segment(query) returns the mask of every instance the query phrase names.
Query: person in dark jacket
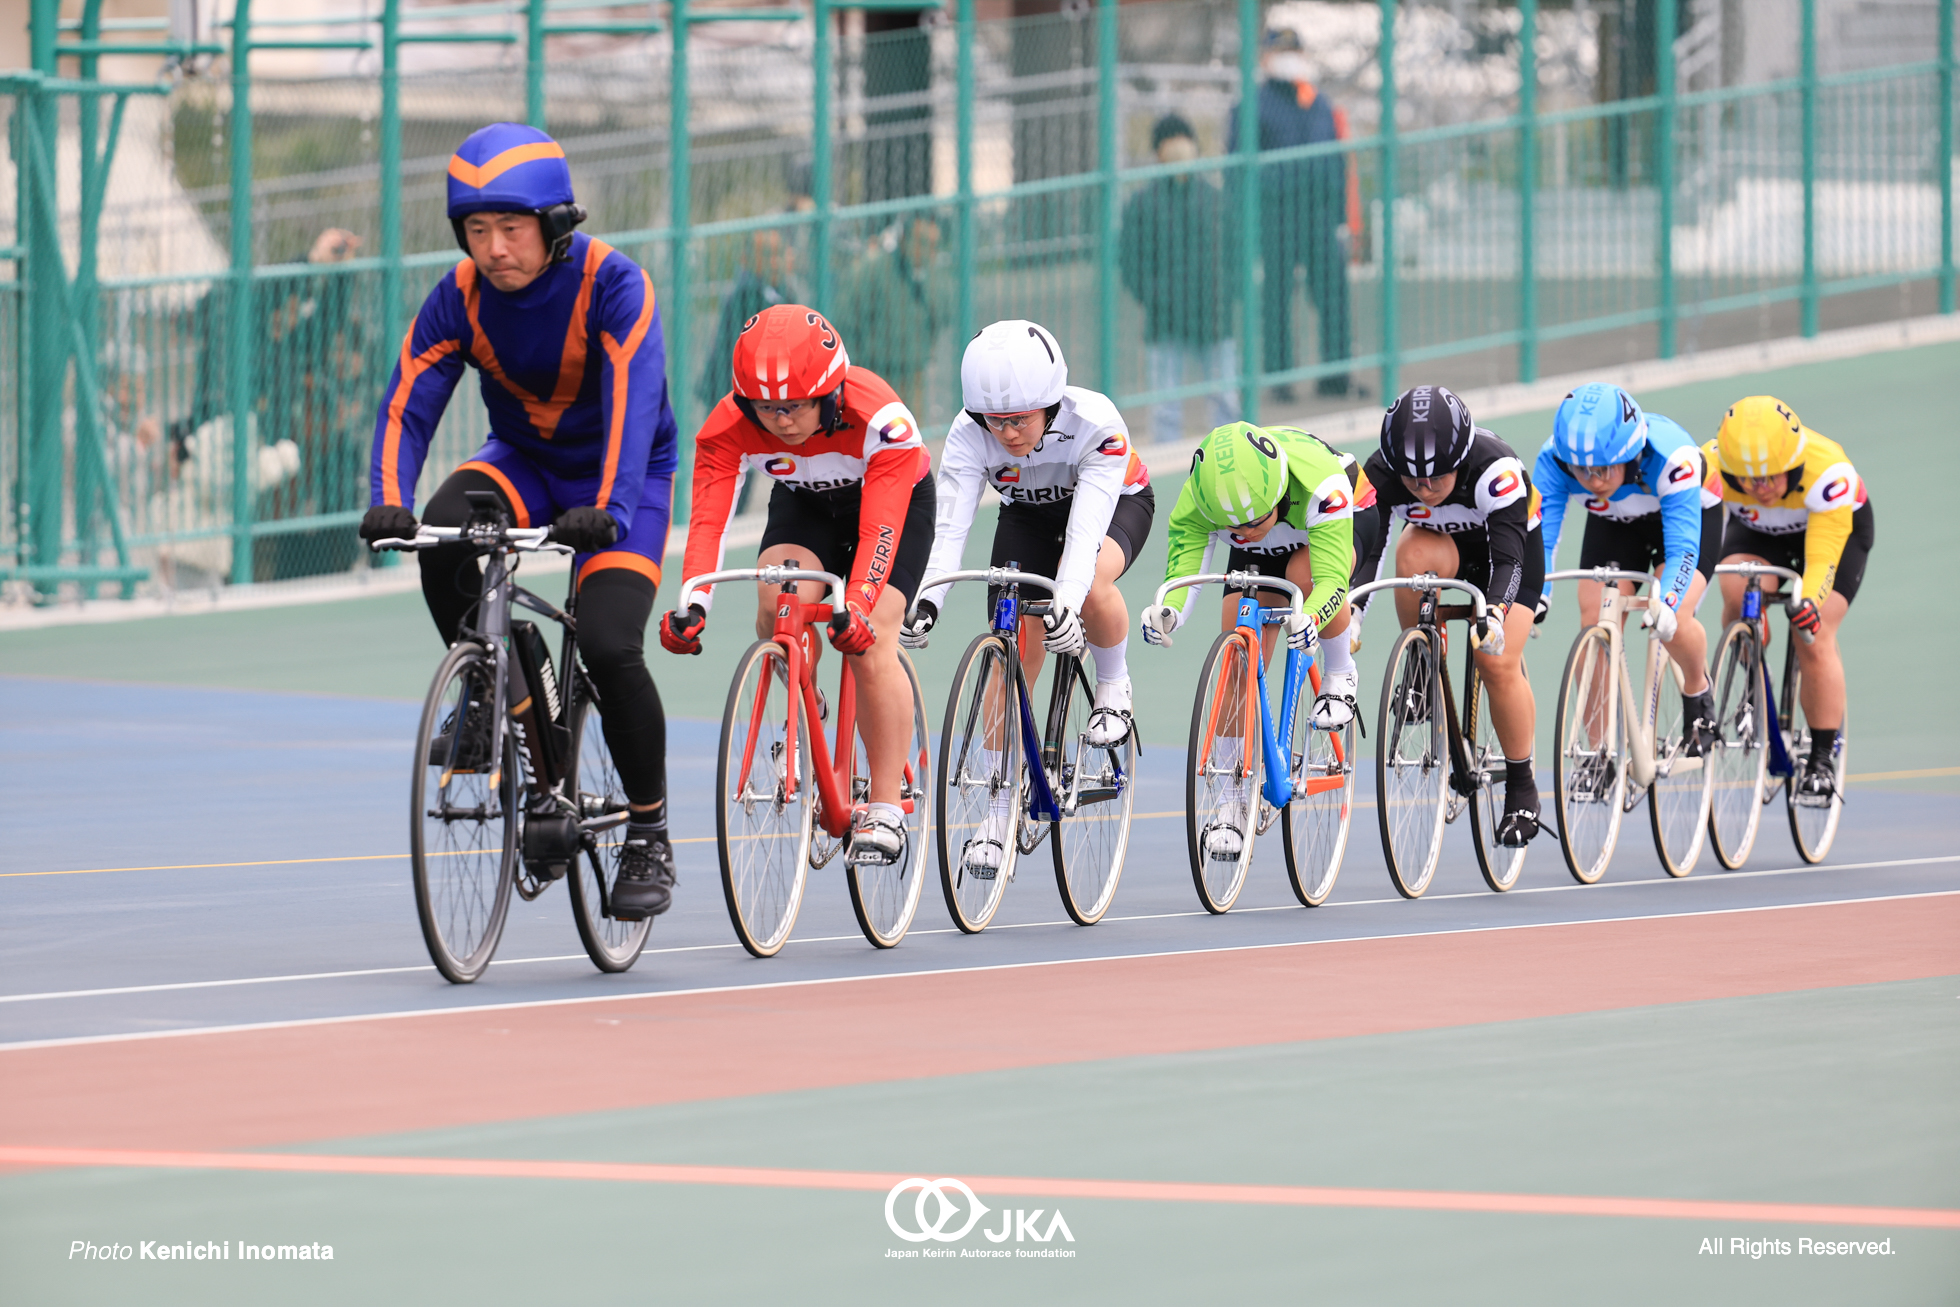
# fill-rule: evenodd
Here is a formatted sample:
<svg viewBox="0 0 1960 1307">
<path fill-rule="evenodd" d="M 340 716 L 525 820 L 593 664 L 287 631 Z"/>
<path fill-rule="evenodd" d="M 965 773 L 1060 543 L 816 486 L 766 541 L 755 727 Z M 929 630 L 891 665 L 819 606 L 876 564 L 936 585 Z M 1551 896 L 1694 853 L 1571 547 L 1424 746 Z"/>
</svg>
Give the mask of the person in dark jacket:
<svg viewBox="0 0 1960 1307">
<path fill-rule="evenodd" d="M 795 250 L 779 229 L 767 228 L 754 231 L 743 263 L 721 305 L 715 336 L 694 391 L 704 409 L 711 409 L 729 389 L 729 362 L 736 339 L 747 320 L 773 304 L 803 302 L 805 296 L 795 277 Z"/>
<path fill-rule="evenodd" d="M 1295 366 L 1292 315 L 1293 272 L 1302 263 L 1318 316 L 1322 361 L 1346 360 L 1351 354 L 1348 281 L 1340 233 L 1347 201 L 1347 162 L 1344 156 L 1328 155 L 1260 168 L 1260 230 L 1264 276 L 1262 292 L 1262 357 L 1265 371 L 1282 371 Z M 1289 28 L 1270 29 L 1262 40 L 1264 77 L 1258 92 L 1259 149 L 1274 150 L 1346 138 L 1346 117 L 1307 77 L 1310 71 L 1298 33 Z M 1347 394 L 1351 380 L 1345 372 L 1322 376 L 1316 386 L 1321 395 Z M 1230 121 L 1229 149 L 1236 150 L 1239 111 L 1235 105 Z M 1277 388 L 1282 401 L 1292 398 L 1289 385 Z"/>
<path fill-rule="evenodd" d="M 1237 300 L 1235 229 L 1221 188 L 1208 176 L 1185 174 L 1155 179 L 1131 197 L 1123 208 L 1119 238 L 1119 268 L 1123 285 L 1145 310 L 1144 336 L 1149 390 L 1163 390 L 1183 385 L 1187 365 L 1194 364 L 1201 380 L 1224 382 L 1238 377 L 1239 359 L 1232 312 Z M 1175 112 L 1160 119 L 1152 131 L 1152 147 L 1160 163 L 1184 162 L 1198 157 L 1198 144 L 1190 124 Z M 1151 438 L 1158 442 L 1175 441 L 1181 433 L 1182 402 L 1170 401 L 1151 406 Z M 1237 393 L 1223 386 L 1207 396 L 1210 429 L 1238 420 Z"/>
</svg>

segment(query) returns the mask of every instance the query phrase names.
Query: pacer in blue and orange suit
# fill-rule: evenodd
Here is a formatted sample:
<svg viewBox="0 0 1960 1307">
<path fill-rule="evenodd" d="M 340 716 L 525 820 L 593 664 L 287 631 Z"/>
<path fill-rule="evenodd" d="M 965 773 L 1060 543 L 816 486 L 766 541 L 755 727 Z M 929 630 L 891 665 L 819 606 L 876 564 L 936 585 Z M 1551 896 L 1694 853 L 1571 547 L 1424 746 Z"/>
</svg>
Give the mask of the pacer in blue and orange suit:
<svg viewBox="0 0 1960 1307">
<path fill-rule="evenodd" d="M 575 202 L 564 150 L 546 134 L 526 126 L 499 122 L 471 134 L 449 162 L 448 213 L 466 257 L 441 278 L 411 325 L 378 414 L 371 465 L 371 504 L 360 531 L 367 540 L 412 536 L 414 493 L 434 432 L 466 365 L 476 368 L 492 430 L 481 448 L 442 482 L 423 516 L 430 525 L 462 525 L 470 514 L 467 492 L 493 491 L 517 526 L 551 525 L 553 538 L 576 548 L 578 647 L 604 705 L 604 734 L 632 809 L 611 903 L 615 917 L 638 920 L 668 909 L 674 872 L 665 819 L 665 712 L 643 657 L 644 631 L 655 600 L 669 526 L 678 432 L 666 388 L 664 339 L 650 279 L 644 270 L 610 246 L 573 230 L 587 215 Z M 427 549 L 419 555 L 424 596 L 444 642 L 453 642 L 480 590 L 480 570 L 469 545 Z"/>
</svg>

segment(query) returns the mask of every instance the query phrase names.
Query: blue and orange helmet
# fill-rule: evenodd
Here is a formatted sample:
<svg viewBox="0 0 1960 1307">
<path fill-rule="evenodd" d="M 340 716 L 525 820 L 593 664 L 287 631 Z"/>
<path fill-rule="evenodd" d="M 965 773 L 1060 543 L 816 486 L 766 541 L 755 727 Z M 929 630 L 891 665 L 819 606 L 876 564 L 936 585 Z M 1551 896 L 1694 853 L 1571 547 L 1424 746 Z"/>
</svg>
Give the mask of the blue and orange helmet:
<svg viewBox="0 0 1960 1307">
<path fill-rule="evenodd" d="M 447 186 L 447 216 L 451 219 L 459 245 L 468 253 L 463 219 L 472 214 L 489 212 L 528 213 L 538 217 L 554 260 L 566 259 L 574 228 L 588 216 L 575 200 L 570 173 L 563 147 L 545 133 L 528 125 L 496 122 L 469 135 L 449 160 Z"/>
</svg>

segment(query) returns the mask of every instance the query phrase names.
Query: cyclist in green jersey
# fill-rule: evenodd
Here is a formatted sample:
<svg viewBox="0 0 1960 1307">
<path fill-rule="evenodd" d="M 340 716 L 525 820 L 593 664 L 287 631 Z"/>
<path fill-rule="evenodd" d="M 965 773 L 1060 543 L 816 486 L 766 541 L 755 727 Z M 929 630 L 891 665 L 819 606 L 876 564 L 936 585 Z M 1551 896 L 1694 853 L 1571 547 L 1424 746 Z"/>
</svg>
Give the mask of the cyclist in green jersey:
<svg viewBox="0 0 1960 1307">
<path fill-rule="evenodd" d="M 1308 651 L 1325 636 L 1325 675 L 1312 712 L 1315 727 L 1338 730 L 1354 718 L 1358 679 L 1347 634 L 1350 617 L 1347 596 L 1354 559 L 1353 527 L 1356 486 L 1338 453 L 1309 433 L 1289 427 L 1261 428 L 1241 421 L 1212 430 L 1198 450 L 1169 519 L 1166 579 L 1212 570 L 1247 571 L 1290 579 L 1307 596 L 1303 610 L 1286 623 L 1288 646 Z M 1165 604 L 1145 609 L 1142 619 L 1144 637 L 1148 643 L 1169 645 L 1195 587 L 1174 592 Z M 1233 629 L 1238 599 L 1228 593 L 1223 606 L 1222 629 Z M 1223 569 L 1207 565 L 1207 555 L 1219 546 L 1230 551 Z M 1265 656 L 1270 658 L 1278 633 L 1274 627 L 1265 629 Z M 1284 592 L 1261 591 L 1262 603 L 1282 601 Z"/>
</svg>

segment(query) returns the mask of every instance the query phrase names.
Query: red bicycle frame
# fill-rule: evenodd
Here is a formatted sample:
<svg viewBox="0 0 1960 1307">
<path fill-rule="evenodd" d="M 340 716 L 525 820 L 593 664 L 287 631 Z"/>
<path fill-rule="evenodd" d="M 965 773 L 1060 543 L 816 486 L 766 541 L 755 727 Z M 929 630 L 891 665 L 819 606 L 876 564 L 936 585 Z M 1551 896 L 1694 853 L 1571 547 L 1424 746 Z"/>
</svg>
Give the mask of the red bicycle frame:
<svg viewBox="0 0 1960 1307">
<path fill-rule="evenodd" d="M 819 802 L 818 819 L 823 830 L 834 839 L 847 835 L 855 804 L 848 801 L 853 753 L 850 743 L 855 735 L 855 681 L 848 657 L 841 668 L 837 711 L 835 756 L 820 726 L 809 731 L 814 777 Z M 805 641 L 818 638 L 816 628 L 830 621 L 834 609 L 829 603 L 803 603 L 791 584 L 780 596 L 772 639 L 784 652 L 790 693 L 801 692 L 807 722 L 821 722 L 813 667 Z M 741 764 L 737 792 L 746 792 L 759 731 L 764 718 L 774 670 L 767 667 L 759 677 Z M 798 713 L 790 713 L 785 743 L 790 759 L 797 757 Z M 911 791 L 917 773 L 911 759 L 905 763 L 906 790 Z M 796 767 L 788 768 L 788 796 L 793 797 L 798 783 Z M 915 798 L 903 798 L 900 805 L 908 815 L 915 809 Z"/>
</svg>

